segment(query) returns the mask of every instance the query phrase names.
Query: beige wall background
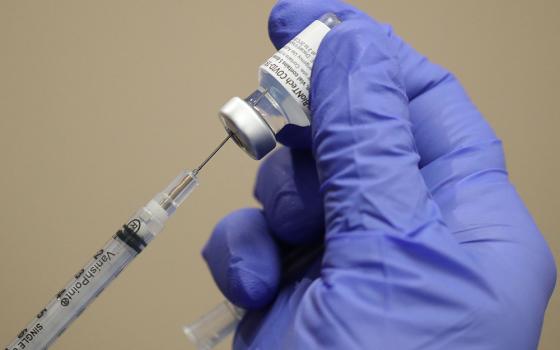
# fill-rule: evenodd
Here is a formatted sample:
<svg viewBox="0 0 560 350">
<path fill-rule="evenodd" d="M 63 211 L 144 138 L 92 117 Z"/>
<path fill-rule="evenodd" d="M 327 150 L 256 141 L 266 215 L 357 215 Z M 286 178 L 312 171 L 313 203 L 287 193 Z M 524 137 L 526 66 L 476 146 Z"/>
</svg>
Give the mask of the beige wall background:
<svg viewBox="0 0 560 350">
<path fill-rule="evenodd" d="M 224 133 L 215 113 L 230 96 L 248 94 L 256 85 L 256 67 L 274 51 L 267 37 L 266 22 L 273 1 L 147 1 L 143 0 L 55 1 L 0 0 L 0 221 L 2 225 L 0 233 L 0 344 L 7 344 L 107 239 L 114 233 L 128 216 L 170 181 L 183 168 L 195 167 L 223 137 Z M 560 5 L 559 1 L 453 1 L 357 0 L 351 2 L 383 21 L 392 23 L 399 34 L 432 59 L 454 71 L 504 141 L 512 178 L 558 258 L 560 249 L 558 214 L 560 199 L 558 153 L 560 149 L 558 101 L 560 81 L 558 36 Z M 205 170 L 198 190 L 171 221 L 164 234 L 147 249 L 58 340 L 53 349 L 191 349 L 180 329 L 222 299 L 198 254 L 218 218 L 239 207 L 256 205 L 250 194 L 257 164 L 229 143 Z M 546 350 L 559 348 L 560 298 L 557 291 L 548 310 L 540 348 Z"/>
</svg>

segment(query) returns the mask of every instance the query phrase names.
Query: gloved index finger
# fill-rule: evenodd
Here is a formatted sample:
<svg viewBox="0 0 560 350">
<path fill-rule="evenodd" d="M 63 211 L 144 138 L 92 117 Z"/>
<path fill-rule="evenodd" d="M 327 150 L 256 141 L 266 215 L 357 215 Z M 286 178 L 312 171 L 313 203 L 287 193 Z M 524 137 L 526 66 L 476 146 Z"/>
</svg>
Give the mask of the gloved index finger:
<svg viewBox="0 0 560 350">
<path fill-rule="evenodd" d="M 319 175 L 324 204 L 327 239 L 335 234 L 351 231 L 381 231 L 398 236 L 423 225 L 428 221 L 438 222 L 438 214 L 427 190 L 418 167 L 418 156 L 410 129 L 408 101 L 402 86 L 402 76 L 394 49 L 381 29 L 372 22 L 357 19 L 345 21 L 331 31 L 321 44 L 322 55 L 316 57 L 312 79 L 316 84 L 311 86 L 311 108 L 313 115 L 312 132 L 313 150 Z"/>
<path fill-rule="evenodd" d="M 410 102 L 410 116 L 413 131 L 420 156 L 420 165 L 424 166 L 439 158 L 458 149 L 486 142 L 491 142 L 496 139 L 495 134 L 473 104 L 455 77 L 441 66 L 434 64 L 393 33 L 391 28 L 377 23 L 366 14 L 351 6 L 336 0 L 279 0 L 269 16 L 269 36 L 276 47 L 282 47 L 309 24 L 327 12 L 334 12 L 342 21 L 354 19 L 364 19 L 372 21 L 383 29 L 397 52 L 397 58 L 401 67 L 405 91 Z M 291 135 L 283 133 L 280 138 L 287 141 L 288 146 L 293 144 Z M 294 133 L 295 138 L 303 135 Z M 317 55 L 321 55 L 321 49 Z"/>
</svg>

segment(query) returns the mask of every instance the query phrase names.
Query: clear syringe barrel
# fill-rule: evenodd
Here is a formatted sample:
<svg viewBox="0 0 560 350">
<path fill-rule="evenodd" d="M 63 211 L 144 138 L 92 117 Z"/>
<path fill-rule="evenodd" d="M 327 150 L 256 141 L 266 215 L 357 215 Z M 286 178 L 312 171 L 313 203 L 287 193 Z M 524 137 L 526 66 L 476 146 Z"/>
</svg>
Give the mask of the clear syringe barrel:
<svg viewBox="0 0 560 350">
<path fill-rule="evenodd" d="M 128 221 L 93 257 L 85 266 L 76 273 L 73 277 L 17 336 L 5 349 L 12 350 L 24 350 L 45 349 L 57 339 L 64 331 L 107 286 L 149 243 L 163 228 L 165 223 L 178 207 L 188 196 L 198 183 L 195 172 L 183 171 L 165 190 L 159 193 L 143 207 L 134 214 Z"/>
<path fill-rule="evenodd" d="M 183 331 L 190 341 L 195 345 L 197 350 L 211 350 L 225 338 L 235 331 L 236 327 L 244 316 L 246 311 L 225 300 L 219 304 L 193 323 L 183 327 Z"/>
</svg>

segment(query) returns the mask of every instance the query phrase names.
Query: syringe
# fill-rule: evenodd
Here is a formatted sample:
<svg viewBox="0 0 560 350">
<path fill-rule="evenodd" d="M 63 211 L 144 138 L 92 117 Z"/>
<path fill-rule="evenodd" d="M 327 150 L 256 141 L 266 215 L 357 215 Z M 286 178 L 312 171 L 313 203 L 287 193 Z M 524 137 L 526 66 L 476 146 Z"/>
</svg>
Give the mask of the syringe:
<svg viewBox="0 0 560 350">
<path fill-rule="evenodd" d="M 133 215 L 127 222 L 93 257 L 56 295 L 16 337 L 5 350 L 26 350 L 45 349 L 55 341 L 64 331 L 128 264 L 162 231 L 165 223 L 198 184 L 197 175 L 204 166 L 229 139 L 229 134 L 214 151 L 193 171 L 182 171 L 167 187 Z"/>
</svg>

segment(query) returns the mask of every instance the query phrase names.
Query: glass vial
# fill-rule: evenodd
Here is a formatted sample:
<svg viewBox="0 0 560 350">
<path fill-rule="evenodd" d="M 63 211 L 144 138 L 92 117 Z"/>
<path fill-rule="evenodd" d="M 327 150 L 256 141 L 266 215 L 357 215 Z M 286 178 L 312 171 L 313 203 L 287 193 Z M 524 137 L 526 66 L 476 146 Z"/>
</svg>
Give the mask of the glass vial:
<svg viewBox="0 0 560 350">
<path fill-rule="evenodd" d="M 292 124 L 303 127 L 310 125 L 309 95 L 310 89 L 311 70 L 320 44 L 324 37 L 332 28 L 341 22 L 334 14 L 328 13 L 312 23 L 264 63 L 259 67 L 259 87 L 245 99 L 235 97 L 228 101 L 221 109 L 219 113 L 222 122 L 227 131 L 231 134 L 234 141 L 254 159 L 260 159 L 270 152 L 277 145 L 275 136 L 286 124 Z"/>
</svg>

